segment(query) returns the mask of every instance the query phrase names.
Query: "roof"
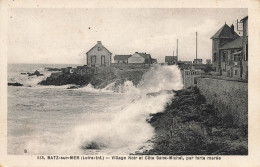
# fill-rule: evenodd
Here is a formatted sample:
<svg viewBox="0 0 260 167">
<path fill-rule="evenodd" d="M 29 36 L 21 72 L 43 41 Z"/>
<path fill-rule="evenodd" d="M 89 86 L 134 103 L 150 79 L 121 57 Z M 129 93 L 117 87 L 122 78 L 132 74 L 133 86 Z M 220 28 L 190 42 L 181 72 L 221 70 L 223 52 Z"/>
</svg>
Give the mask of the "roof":
<svg viewBox="0 0 260 167">
<path fill-rule="evenodd" d="M 220 28 L 211 38 L 212 39 L 219 38 L 234 39 L 238 38 L 239 36 L 234 30 L 233 34 L 232 31 L 230 27 L 226 24 Z"/>
<path fill-rule="evenodd" d="M 114 60 L 126 60 L 133 55 L 115 55 L 114 58 Z"/>
<path fill-rule="evenodd" d="M 93 49 L 96 47 L 101 47 L 108 51 L 111 55 L 112 54 L 106 47 L 102 45 L 101 41 L 98 41 L 97 44 L 92 47 L 87 53 L 87 54 Z"/>
<path fill-rule="evenodd" d="M 240 37 L 226 44 L 219 49 L 223 49 L 221 50 L 225 49 L 240 48 L 244 47 L 243 46 L 243 37 Z"/>
<path fill-rule="evenodd" d="M 151 55 L 150 54 L 142 53 L 141 53 L 135 52 L 144 58 L 147 59 L 151 59 Z"/>
<path fill-rule="evenodd" d="M 243 21 L 249 18 L 248 17 L 248 16 L 247 16 L 243 18 L 239 21 Z"/>
<path fill-rule="evenodd" d="M 177 60 L 177 56 L 165 56 L 165 62 L 171 62 L 172 61 Z"/>
</svg>

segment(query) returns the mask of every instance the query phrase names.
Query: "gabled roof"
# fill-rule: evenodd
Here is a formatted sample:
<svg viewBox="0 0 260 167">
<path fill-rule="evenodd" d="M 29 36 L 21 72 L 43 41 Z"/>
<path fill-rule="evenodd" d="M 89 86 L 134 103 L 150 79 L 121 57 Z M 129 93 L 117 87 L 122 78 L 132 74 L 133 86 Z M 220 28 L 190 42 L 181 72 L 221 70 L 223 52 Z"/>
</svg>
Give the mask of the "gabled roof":
<svg viewBox="0 0 260 167">
<path fill-rule="evenodd" d="M 247 16 L 243 18 L 239 21 L 243 21 L 249 18 L 248 17 L 248 16 Z"/>
<path fill-rule="evenodd" d="M 129 60 L 127 59 L 133 55 L 115 55 L 114 58 L 114 60 Z"/>
<path fill-rule="evenodd" d="M 165 56 L 165 62 L 171 62 L 172 61 L 177 60 L 177 56 Z"/>
<path fill-rule="evenodd" d="M 91 50 L 95 48 L 100 47 L 106 50 L 111 54 L 112 54 L 106 47 L 102 45 L 101 41 L 98 41 L 96 45 L 91 48 L 86 54 L 88 54 Z"/>
<path fill-rule="evenodd" d="M 243 46 L 243 37 L 240 37 L 226 44 L 219 49 L 223 49 L 221 50 L 226 49 L 227 49 L 242 48 Z"/>
<path fill-rule="evenodd" d="M 234 31 L 232 32 L 231 28 L 226 24 L 220 28 L 211 38 L 211 39 L 222 38 L 231 39 L 235 39 L 239 37 L 239 35 Z"/>
<path fill-rule="evenodd" d="M 151 55 L 149 54 L 143 53 L 135 52 L 135 54 L 139 54 L 141 56 L 146 59 L 151 59 Z"/>
</svg>

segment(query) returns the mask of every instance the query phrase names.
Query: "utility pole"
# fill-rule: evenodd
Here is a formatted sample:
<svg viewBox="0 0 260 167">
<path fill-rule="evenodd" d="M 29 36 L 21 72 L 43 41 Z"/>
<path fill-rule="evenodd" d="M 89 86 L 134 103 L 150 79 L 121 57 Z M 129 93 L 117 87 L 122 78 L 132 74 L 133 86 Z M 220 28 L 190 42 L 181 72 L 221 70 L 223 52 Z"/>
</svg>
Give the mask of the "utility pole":
<svg viewBox="0 0 260 167">
<path fill-rule="evenodd" d="M 195 61 L 197 65 L 197 31 L 196 33 L 196 61 Z"/>
<path fill-rule="evenodd" d="M 178 63 L 178 38 L 177 40 L 177 47 L 176 51 L 177 61 Z"/>
<path fill-rule="evenodd" d="M 173 58 L 172 62 L 174 65 L 174 49 L 173 52 Z"/>
</svg>

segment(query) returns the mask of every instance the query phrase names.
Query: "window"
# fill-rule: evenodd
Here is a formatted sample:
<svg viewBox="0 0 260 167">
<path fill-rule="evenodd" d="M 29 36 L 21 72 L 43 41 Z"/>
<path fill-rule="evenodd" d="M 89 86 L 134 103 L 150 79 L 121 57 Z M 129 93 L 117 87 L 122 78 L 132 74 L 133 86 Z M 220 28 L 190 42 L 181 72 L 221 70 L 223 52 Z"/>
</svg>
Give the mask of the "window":
<svg viewBox="0 0 260 167">
<path fill-rule="evenodd" d="M 235 75 L 237 75 L 238 74 L 238 70 L 235 70 Z"/>
<path fill-rule="evenodd" d="M 217 57 L 216 59 L 216 53 L 214 53 L 213 58 L 213 62 L 216 62 Z"/>
<path fill-rule="evenodd" d="M 103 54 L 101 57 L 101 64 L 104 65 L 105 63 L 105 56 Z"/>
<path fill-rule="evenodd" d="M 98 51 L 101 51 L 101 47 L 98 47 Z"/>
</svg>

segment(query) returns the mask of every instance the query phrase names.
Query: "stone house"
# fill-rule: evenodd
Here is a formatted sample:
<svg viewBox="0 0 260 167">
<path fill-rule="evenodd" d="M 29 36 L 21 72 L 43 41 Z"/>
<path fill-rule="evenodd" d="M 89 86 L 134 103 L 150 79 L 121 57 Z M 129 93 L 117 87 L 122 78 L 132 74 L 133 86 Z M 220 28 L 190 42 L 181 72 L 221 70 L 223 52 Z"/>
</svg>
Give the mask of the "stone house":
<svg viewBox="0 0 260 167">
<path fill-rule="evenodd" d="M 220 76 L 222 72 L 221 69 L 221 63 L 220 48 L 224 46 L 226 44 L 238 38 L 239 38 L 239 35 L 234 31 L 234 27 L 233 23 L 230 27 L 226 24 L 225 24 L 211 37 L 212 41 L 212 63 L 214 68 L 216 68 L 216 71 L 220 73 Z"/>
<path fill-rule="evenodd" d="M 178 60 L 178 57 L 176 56 L 165 56 L 165 63 L 169 64 L 167 65 L 172 65 L 177 64 Z"/>
<path fill-rule="evenodd" d="M 132 56 L 133 55 L 115 55 L 114 58 L 114 63 L 128 63 L 128 58 Z"/>
<path fill-rule="evenodd" d="M 243 44 L 242 57 L 243 55 L 242 62 L 242 78 L 247 80 L 248 78 L 248 16 L 247 16 L 242 19 L 241 20 L 242 24 L 243 22 L 243 39 L 242 46 Z"/>
<path fill-rule="evenodd" d="M 135 52 L 133 55 L 128 58 L 128 63 L 143 64 L 151 64 L 151 61 L 152 59 L 150 54 L 142 53 Z"/>
<path fill-rule="evenodd" d="M 242 59 L 243 37 L 240 37 L 230 42 L 219 48 L 220 52 L 220 69 L 223 76 L 225 76 L 235 78 L 242 78 L 242 67 L 241 69 L 242 63 Z"/>
<path fill-rule="evenodd" d="M 111 62 L 111 57 L 112 53 L 102 45 L 101 41 L 97 41 L 97 44 L 89 50 L 86 54 L 86 62 L 87 66 L 92 67 L 105 67 L 110 66 Z"/>
</svg>

